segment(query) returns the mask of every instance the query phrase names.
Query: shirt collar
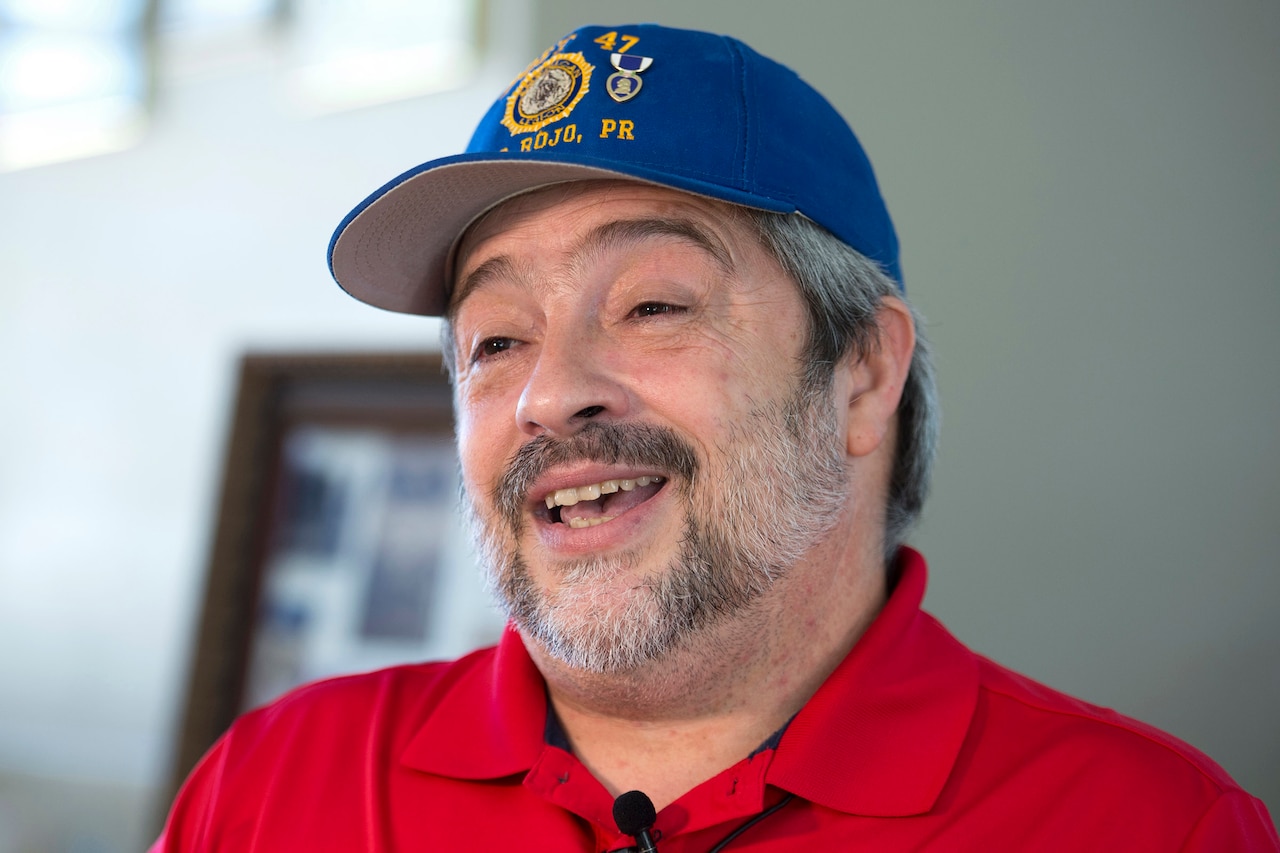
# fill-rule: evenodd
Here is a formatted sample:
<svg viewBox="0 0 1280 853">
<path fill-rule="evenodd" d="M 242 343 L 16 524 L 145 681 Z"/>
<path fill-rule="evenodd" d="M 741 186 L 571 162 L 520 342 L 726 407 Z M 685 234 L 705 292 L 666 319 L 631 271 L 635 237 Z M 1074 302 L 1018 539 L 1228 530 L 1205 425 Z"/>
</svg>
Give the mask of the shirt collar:
<svg viewBox="0 0 1280 853">
<path fill-rule="evenodd" d="M 928 576 L 923 556 L 906 547 L 899 554 L 900 577 L 884 608 L 853 649 L 788 726 L 770 766 L 766 781 L 808 799 L 846 813 L 883 816 L 902 816 L 927 812 L 939 795 L 957 759 L 977 703 L 978 671 L 974 655 L 920 608 Z"/>
<path fill-rule="evenodd" d="M 518 633 L 508 625 L 495 649 L 452 665 L 448 676 L 457 679 L 440 692 L 441 698 L 402 754 L 402 761 L 409 767 L 439 775 L 463 779 L 492 779 L 528 772 L 543 751 L 547 709 L 544 680 L 526 651 Z"/>
<path fill-rule="evenodd" d="M 766 781 L 814 802 L 851 814 L 901 816 L 926 812 L 932 807 L 953 768 L 976 706 L 979 676 L 975 657 L 931 617 L 920 610 L 927 579 L 925 560 L 916 551 L 903 547 L 899 559 L 899 579 L 887 603 L 855 647 L 787 727 L 768 766 Z M 454 680 L 401 756 L 404 764 L 419 770 L 460 779 L 494 779 L 528 772 L 544 752 L 547 711 L 545 684 L 514 629 L 508 627 L 492 654 L 472 656 L 465 667 L 457 663 L 447 677 Z"/>
</svg>

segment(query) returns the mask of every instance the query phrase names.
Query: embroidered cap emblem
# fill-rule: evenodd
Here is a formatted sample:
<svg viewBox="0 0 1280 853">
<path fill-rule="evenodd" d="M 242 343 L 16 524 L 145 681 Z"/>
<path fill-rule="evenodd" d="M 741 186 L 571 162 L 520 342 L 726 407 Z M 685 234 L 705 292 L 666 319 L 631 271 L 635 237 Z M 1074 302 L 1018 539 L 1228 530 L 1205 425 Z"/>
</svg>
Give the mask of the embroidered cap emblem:
<svg viewBox="0 0 1280 853">
<path fill-rule="evenodd" d="M 589 83 L 593 69 L 581 52 L 556 54 L 537 66 L 523 77 L 508 97 L 502 123 L 512 135 L 536 131 L 569 115 L 580 100 L 589 90 Z"/>
<path fill-rule="evenodd" d="M 606 80 L 606 89 L 613 100 L 623 102 L 633 98 L 640 90 L 642 83 L 639 73 L 648 68 L 653 62 L 653 58 L 619 53 L 611 53 L 611 63 L 617 71 Z"/>
</svg>

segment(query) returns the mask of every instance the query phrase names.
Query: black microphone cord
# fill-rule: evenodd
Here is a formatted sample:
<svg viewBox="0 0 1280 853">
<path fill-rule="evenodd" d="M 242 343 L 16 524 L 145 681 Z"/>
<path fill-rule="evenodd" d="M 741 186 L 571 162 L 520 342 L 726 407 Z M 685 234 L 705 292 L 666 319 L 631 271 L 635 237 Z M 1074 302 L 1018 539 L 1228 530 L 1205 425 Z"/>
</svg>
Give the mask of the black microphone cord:
<svg viewBox="0 0 1280 853">
<path fill-rule="evenodd" d="M 707 852 L 710 853 L 720 853 L 726 846 L 745 832 L 750 828 L 781 809 L 794 799 L 795 793 L 787 793 L 780 801 L 749 820 L 737 828 Z"/>
</svg>

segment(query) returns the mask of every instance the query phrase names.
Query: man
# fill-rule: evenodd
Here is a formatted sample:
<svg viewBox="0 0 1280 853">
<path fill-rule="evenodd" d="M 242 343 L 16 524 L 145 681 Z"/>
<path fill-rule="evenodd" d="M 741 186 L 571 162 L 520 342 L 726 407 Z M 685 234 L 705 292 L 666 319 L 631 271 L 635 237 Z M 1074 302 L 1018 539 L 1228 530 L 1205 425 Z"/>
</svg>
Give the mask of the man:
<svg viewBox="0 0 1280 853">
<path fill-rule="evenodd" d="M 156 850 L 664 850 L 1023 849 L 1280 850 L 1267 810 L 1201 753 L 1145 725 L 1061 695 L 974 655 L 919 609 L 925 586 L 924 558 L 902 544 L 926 493 L 937 423 L 929 350 L 901 288 L 896 237 L 866 157 L 842 118 L 796 75 L 731 39 L 649 25 L 580 28 L 537 58 L 482 120 L 467 154 L 425 164 L 378 190 L 341 224 L 329 249 L 332 272 L 351 294 L 386 309 L 445 317 L 465 496 L 489 579 L 512 622 L 499 645 L 453 663 L 411 666 L 314 684 L 241 719 L 202 762 L 179 796 Z"/>
</svg>

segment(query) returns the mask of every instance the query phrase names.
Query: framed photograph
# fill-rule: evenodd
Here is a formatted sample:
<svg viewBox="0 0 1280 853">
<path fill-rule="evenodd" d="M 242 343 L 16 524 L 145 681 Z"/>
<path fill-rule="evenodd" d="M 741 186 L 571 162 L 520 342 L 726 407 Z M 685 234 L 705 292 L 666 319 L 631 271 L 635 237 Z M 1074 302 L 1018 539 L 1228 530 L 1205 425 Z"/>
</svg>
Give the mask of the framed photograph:
<svg viewBox="0 0 1280 853">
<path fill-rule="evenodd" d="M 497 639 L 503 621 L 485 594 L 458 505 L 458 473 L 450 390 L 438 354 L 248 355 L 242 361 L 198 636 L 169 794 L 173 794 L 195 763 L 241 712 L 262 704 L 307 681 L 406 662 L 453 657 Z"/>
</svg>

